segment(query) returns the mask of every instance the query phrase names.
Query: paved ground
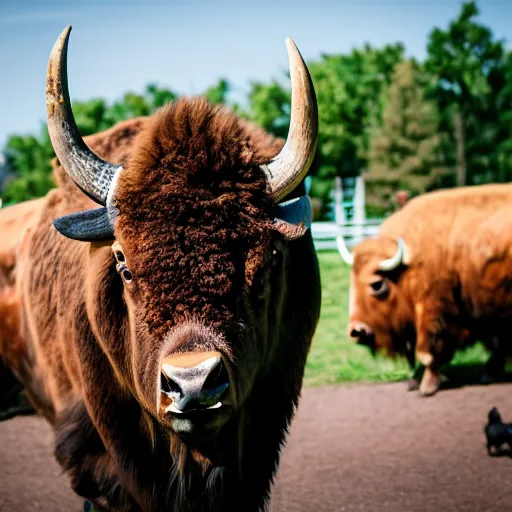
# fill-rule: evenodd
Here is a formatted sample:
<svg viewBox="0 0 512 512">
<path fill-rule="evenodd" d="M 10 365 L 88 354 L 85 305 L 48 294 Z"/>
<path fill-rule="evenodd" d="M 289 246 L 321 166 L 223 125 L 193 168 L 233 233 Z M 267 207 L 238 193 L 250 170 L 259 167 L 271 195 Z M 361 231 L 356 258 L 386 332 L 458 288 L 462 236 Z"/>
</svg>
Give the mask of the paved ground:
<svg viewBox="0 0 512 512">
<path fill-rule="evenodd" d="M 288 445 L 285 449 L 271 507 L 271 512 L 488 512 L 512 510 L 512 459 L 508 457 L 489 457 L 486 451 L 483 430 L 488 410 L 497 405 L 504 417 L 512 419 L 512 384 L 446 390 L 429 399 L 422 399 L 415 393 L 405 393 L 405 384 L 401 384 L 340 386 L 305 390 Z M 52 433 L 43 421 L 35 417 L 23 417 L 0 423 L 0 512 L 79 512 L 82 502 L 73 495 L 52 456 Z"/>
</svg>

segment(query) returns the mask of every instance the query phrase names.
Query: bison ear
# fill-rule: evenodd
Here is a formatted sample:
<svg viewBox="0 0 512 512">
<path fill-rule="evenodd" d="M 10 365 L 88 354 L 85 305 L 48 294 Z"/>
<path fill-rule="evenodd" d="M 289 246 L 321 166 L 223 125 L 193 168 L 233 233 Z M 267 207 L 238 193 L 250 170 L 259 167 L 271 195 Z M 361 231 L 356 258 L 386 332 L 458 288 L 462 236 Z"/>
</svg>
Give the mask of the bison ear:
<svg viewBox="0 0 512 512">
<path fill-rule="evenodd" d="M 64 216 L 54 220 L 53 224 L 59 233 L 71 239 L 89 242 L 111 240 L 115 238 L 113 226 L 107 208 L 103 207 L 98 209 L 88 210 Z"/>
<path fill-rule="evenodd" d="M 312 210 L 310 200 L 308 196 L 302 196 L 279 204 L 277 208 L 277 216 L 274 220 L 274 228 L 288 240 L 295 240 L 305 235 L 308 229 L 310 229 L 312 220 Z"/>
</svg>

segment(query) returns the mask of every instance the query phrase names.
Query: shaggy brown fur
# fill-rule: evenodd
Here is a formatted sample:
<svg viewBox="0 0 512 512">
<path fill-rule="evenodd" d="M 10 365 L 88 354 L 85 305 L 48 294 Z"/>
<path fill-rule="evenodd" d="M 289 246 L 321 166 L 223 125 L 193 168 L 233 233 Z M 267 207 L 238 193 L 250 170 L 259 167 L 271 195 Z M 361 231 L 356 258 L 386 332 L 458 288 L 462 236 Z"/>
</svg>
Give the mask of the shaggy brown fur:
<svg viewBox="0 0 512 512">
<path fill-rule="evenodd" d="M 147 307 L 143 318 L 151 334 L 161 338 L 173 323 L 180 323 L 186 318 L 199 318 L 225 332 L 232 330 L 237 303 L 243 295 L 245 286 L 251 286 L 256 269 L 262 267 L 268 256 L 267 246 L 272 236 L 272 219 L 268 216 L 271 206 L 267 192 L 267 181 L 257 165 L 265 162 L 265 158 L 257 154 L 249 144 L 243 126 L 228 112 L 212 110 L 204 103 L 181 103 L 162 109 L 138 143 L 130 167 L 121 176 L 116 197 L 121 214 L 117 222 L 118 238 L 122 246 L 125 240 L 136 249 L 132 254 L 126 253 L 132 271 L 141 284 L 137 289 L 137 296 Z M 158 300 L 165 295 L 165 302 Z"/>
<path fill-rule="evenodd" d="M 18 380 L 23 376 L 30 379 L 30 370 L 21 362 L 27 359 L 27 349 L 24 342 L 19 335 L 20 323 L 19 313 L 20 293 L 15 284 L 17 272 L 22 271 L 16 264 L 21 239 L 26 231 L 36 222 L 40 211 L 44 204 L 44 200 L 34 200 L 15 206 L 0 209 L 0 218 L 2 238 L 2 246 L 0 250 L 0 417 L 10 417 L 13 411 L 28 411 Z M 5 347 L 9 344 L 9 350 Z"/>
<path fill-rule="evenodd" d="M 58 188 L 47 196 L 36 227 L 26 239 L 19 261 L 24 271 L 20 277 L 22 337 L 33 358 L 27 359 L 33 378 L 43 385 L 33 390 L 39 403 L 49 404 L 41 410 L 56 427 L 56 456 L 70 475 L 74 490 L 107 510 L 257 511 L 265 505 L 283 441 L 298 400 L 306 357 L 319 314 L 320 292 L 318 268 L 310 234 L 290 243 L 272 227 L 275 210 L 260 164 L 276 154 L 282 144 L 223 109 L 212 108 L 204 100 L 183 100 L 148 118 L 123 123 L 86 141 L 101 157 L 124 166 L 115 193 L 120 213 L 115 225 L 116 243 L 121 247 L 134 280 L 126 284 L 116 271 L 110 243 L 82 243 L 63 238 L 50 224 L 56 217 L 94 206 L 58 167 L 55 171 Z M 219 414 L 205 434 L 185 436 L 174 433 L 171 422 L 159 414 L 156 402 L 161 357 L 196 350 L 220 350 L 229 365 L 233 402 L 227 412 Z"/>
<path fill-rule="evenodd" d="M 510 330 L 499 329 L 499 335 L 491 326 L 491 319 L 502 315 L 497 304 L 491 301 L 500 288 L 500 278 L 492 278 L 485 288 L 481 286 L 489 262 L 498 260 L 497 267 L 506 274 L 510 269 L 501 246 L 510 246 L 510 228 L 506 221 L 512 197 L 512 185 L 488 185 L 431 193 L 413 200 L 382 224 L 380 238 L 363 242 L 354 249 L 355 260 L 352 276 L 352 305 L 350 322 L 364 322 L 373 329 L 375 345 L 391 353 L 404 352 L 407 342 L 414 343 L 421 362 L 431 360 L 420 390 L 422 394 L 431 394 L 437 390 L 440 364 L 450 361 L 456 349 L 473 342 L 481 335 L 487 341 Z M 410 264 L 387 274 L 377 270 L 379 262 L 392 256 L 396 250 L 397 237 L 403 237 L 410 251 Z M 390 291 L 380 298 L 371 296 L 369 285 L 379 279 L 385 279 Z M 478 258 L 478 247 L 483 245 L 481 238 L 489 232 L 490 224 L 498 227 L 491 239 L 487 238 L 485 259 Z M 487 322 L 483 322 L 484 315 L 479 310 L 486 311 Z M 510 319 L 510 308 L 506 312 Z"/>
</svg>

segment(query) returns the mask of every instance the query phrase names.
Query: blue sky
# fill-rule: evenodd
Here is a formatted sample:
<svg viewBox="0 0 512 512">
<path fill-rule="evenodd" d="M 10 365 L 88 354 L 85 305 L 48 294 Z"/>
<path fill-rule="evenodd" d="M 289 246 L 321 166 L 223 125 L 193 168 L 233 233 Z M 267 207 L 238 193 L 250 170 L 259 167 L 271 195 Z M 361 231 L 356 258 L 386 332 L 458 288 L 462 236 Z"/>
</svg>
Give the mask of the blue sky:
<svg viewBox="0 0 512 512">
<path fill-rule="evenodd" d="M 240 98 L 247 91 L 250 80 L 266 81 L 273 77 L 282 78 L 287 62 L 284 40 L 288 34 L 294 39 L 306 60 L 316 59 L 323 53 L 346 52 L 367 42 L 377 46 L 402 40 L 409 55 L 421 58 L 425 55 L 427 35 L 435 25 L 443 27 L 459 13 L 461 0 L 251 0 L 188 0 L 148 1 L 0 0 L 0 148 L 9 134 L 36 132 L 45 116 L 45 76 L 48 57 L 55 40 L 66 25 L 72 24 L 68 68 L 71 98 L 81 100 L 101 96 L 113 101 L 128 90 L 141 91 L 147 82 L 156 82 L 184 94 L 198 94 L 224 76 L 234 85 L 234 94 Z M 497 37 L 512 41 L 512 0 L 480 0 L 481 21 L 491 27 Z"/>
</svg>

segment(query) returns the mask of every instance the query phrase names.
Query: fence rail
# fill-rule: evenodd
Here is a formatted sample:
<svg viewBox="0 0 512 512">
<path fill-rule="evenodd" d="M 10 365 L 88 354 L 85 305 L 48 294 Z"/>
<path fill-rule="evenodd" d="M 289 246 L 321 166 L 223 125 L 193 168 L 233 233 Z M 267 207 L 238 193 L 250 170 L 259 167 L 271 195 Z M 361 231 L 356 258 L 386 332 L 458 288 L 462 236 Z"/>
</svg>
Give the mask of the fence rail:
<svg viewBox="0 0 512 512">
<path fill-rule="evenodd" d="M 368 237 L 378 236 L 380 225 L 384 219 L 380 218 L 367 219 L 365 205 L 366 201 L 365 184 L 363 176 L 359 176 L 355 178 L 349 178 L 344 180 L 339 176 L 335 178 L 334 188 L 331 194 L 334 217 L 334 221 L 326 222 L 314 222 L 311 229 L 316 250 L 338 250 L 343 260 L 350 263 L 351 257 L 350 249 Z"/>
<path fill-rule="evenodd" d="M 336 240 L 338 236 L 343 236 L 346 244 L 350 248 L 354 246 L 366 238 L 376 236 L 379 234 L 380 225 L 383 219 L 369 219 L 364 222 L 348 222 L 342 225 L 332 222 L 313 222 L 311 229 L 314 243 L 316 250 L 338 250 L 338 246 Z"/>
</svg>

